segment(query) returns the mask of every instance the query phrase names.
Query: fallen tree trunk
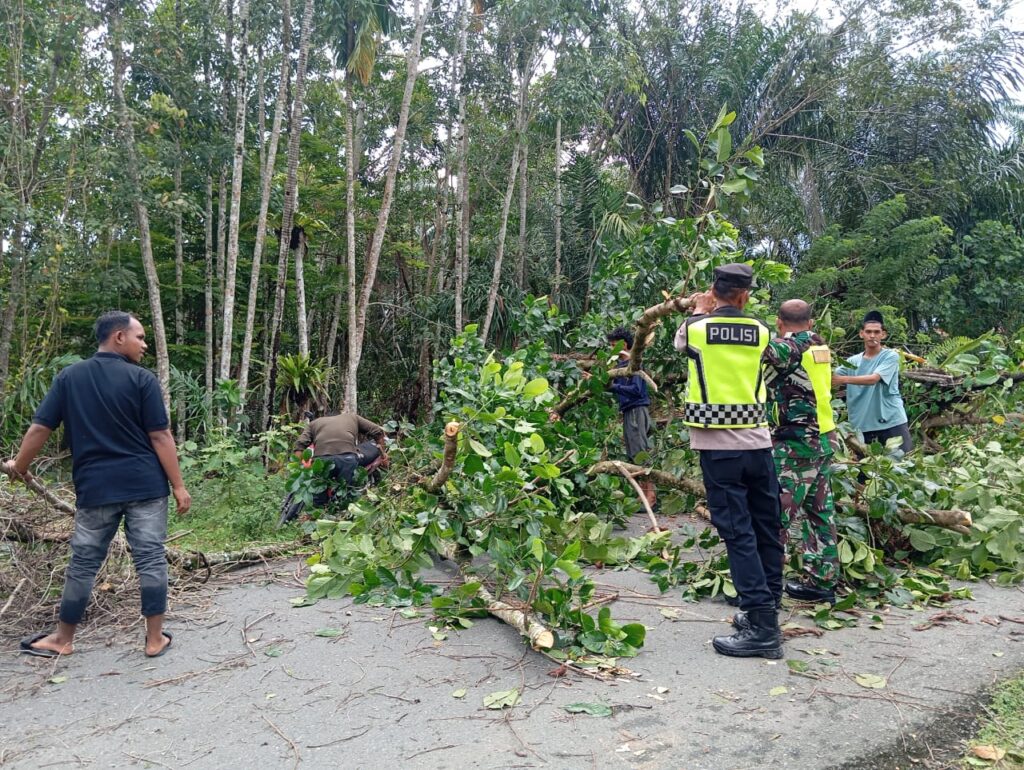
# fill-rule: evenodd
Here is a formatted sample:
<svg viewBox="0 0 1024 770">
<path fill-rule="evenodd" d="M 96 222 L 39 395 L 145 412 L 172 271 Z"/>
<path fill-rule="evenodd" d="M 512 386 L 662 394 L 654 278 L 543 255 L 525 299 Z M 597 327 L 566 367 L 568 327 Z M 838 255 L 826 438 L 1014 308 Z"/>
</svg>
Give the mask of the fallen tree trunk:
<svg viewBox="0 0 1024 770">
<path fill-rule="evenodd" d="M 687 492 L 705 498 L 706 494 L 703 483 L 692 479 L 680 478 L 663 471 L 615 461 L 605 461 L 594 464 L 587 472 L 588 477 L 601 473 L 616 474 L 620 473 L 618 466 L 622 466 L 634 476 L 645 475 L 659 485 Z M 948 529 L 963 534 L 969 534 L 973 522 L 970 512 L 958 509 L 930 509 L 924 512 L 903 509 L 898 512 L 900 520 L 906 524 L 928 524 Z M 851 509 L 864 518 L 870 518 L 870 508 L 861 502 Z"/>
<path fill-rule="evenodd" d="M 637 321 L 634 332 L 634 343 L 630 352 L 630 362 L 627 368 L 631 374 L 638 372 L 642 367 L 642 358 L 644 350 L 651 340 L 653 331 L 663 318 L 678 313 L 685 313 L 692 309 L 694 304 L 690 298 L 674 297 L 654 306 L 647 308 Z"/>
<path fill-rule="evenodd" d="M 632 476 L 646 476 L 659 485 L 696 495 L 703 498 L 705 494 L 705 488 L 702 482 L 684 477 L 677 477 L 670 473 L 660 470 L 618 461 L 603 461 L 595 464 L 587 470 L 587 475 L 592 476 L 600 474 L 612 474 L 621 473 L 622 468 Z"/>
<path fill-rule="evenodd" d="M 685 313 L 694 306 L 690 298 L 675 297 L 657 305 L 647 308 L 637 321 L 634 330 L 634 343 L 630 351 L 630 359 L 627 366 L 613 368 L 607 373 L 610 378 L 629 377 L 639 373 L 654 391 L 658 391 L 658 386 L 650 376 L 642 370 L 642 358 L 645 348 L 653 338 L 653 331 L 662 319 L 676 313 Z M 589 400 L 592 395 L 590 390 L 577 387 L 563 398 L 556 406 L 548 410 L 551 421 L 558 421 L 571 409 Z M 582 369 L 587 370 L 594 367 L 597 361 L 594 357 L 575 357 L 570 354 L 566 358 L 575 361 Z M 685 375 L 678 379 L 685 380 Z"/>
<path fill-rule="evenodd" d="M 988 416 L 972 413 L 963 413 L 955 412 L 953 413 L 931 415 L 923 419 L 920 424 L 920 428 L 924 431 L 937 428 L 977 425 L 995 424 L 994 417 L 1001 416 L 1006 423 L 1010 421 L 1019 422 L 1024 421 L 1024 413 L 1008 413 L 1004 415 Z"/>
<path fill-rule="evenodd" d="M 530 613 L 497 600 L 488 590 L 481 585 L 478 590 L 478 594 L 484 602 L 487 612 L 519 631 L 523 636 L 528 638 L 533 649 L 538 650 L 545 650 L 550 649 L 554 646 L 555 640 L 554 633 L 543 624 L 537 617 Z M 467 579 L 463 574 L 463 580 Z"/>
<path fill-rule="evenodd" d="M 241 565 L 259 562 L 293 553 L 302 546 L 295 542 L 264 545 L 237 551 L 231 551 L 207 553 L 196 551 L 188 551 L 169 546 L 165 549 L 168 563 L 185 570 L 205 569 L 216 566 L 229 565 Z"/>
</svg>

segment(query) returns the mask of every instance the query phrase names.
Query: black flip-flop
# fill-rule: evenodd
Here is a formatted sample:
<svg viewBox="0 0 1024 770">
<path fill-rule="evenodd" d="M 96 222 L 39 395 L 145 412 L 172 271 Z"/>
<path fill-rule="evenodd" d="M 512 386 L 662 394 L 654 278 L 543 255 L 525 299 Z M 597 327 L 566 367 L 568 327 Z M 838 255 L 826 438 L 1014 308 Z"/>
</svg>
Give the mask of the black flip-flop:
<svg viewBox="0 0 1024 770">
<path fill-rule="evenodd" d="M 50 635 L 44 632 L 31 637 L 27 637 L 21 640 L 20 645 L 20 650 L 22 654 L 45 658 L 51 658 L 58 657 L 60 653 L 48 649 L 32 647 L 32 645 Z"/>
<path fill-rule="evenodd" d="M 166 631 L 162 631 L 162 635 L 168 638 L 168 644 L 163 647 L 160 651 L 154 654 L 145 653 L 146 657 L 152 658 L 159 657 L 165 654 L 171 646 L 173 642 L 173 637 L 171 633 Z"/>
</svg>

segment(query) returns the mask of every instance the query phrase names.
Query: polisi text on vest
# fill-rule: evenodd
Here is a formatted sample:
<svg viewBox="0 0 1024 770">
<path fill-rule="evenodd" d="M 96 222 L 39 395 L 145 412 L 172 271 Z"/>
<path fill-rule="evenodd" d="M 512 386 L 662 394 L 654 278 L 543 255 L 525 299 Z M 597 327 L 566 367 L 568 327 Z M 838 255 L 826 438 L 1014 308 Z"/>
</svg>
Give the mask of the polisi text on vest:
<svg viewBox="0 0 1024 770">
<path fill-rule="evenodd" d="M 757 346 L 759 340 L 758 327 L 754 325 L 727 323 L 708 323 L 707 328 L 707 344 L 723 344 Z"/>
</svg>

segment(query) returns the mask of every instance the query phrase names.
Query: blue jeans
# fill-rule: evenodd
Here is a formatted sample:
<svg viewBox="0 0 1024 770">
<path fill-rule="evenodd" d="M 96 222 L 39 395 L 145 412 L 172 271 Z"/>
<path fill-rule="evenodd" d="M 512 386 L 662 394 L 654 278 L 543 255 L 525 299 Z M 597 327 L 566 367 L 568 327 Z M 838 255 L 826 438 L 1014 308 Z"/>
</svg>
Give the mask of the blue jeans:
<svg viewBox="0 0 1024 770">
<path fill-rule="evenodd" d="M 67 569 L 59 616 L 63 623 L 78 624 L 82 619 L 89 601 L 95 578 L 108 552 L 110 544 L 123 518 L 126 538 L 131 548 L 133 561 L 140 581 L 142 615 L 147 617 L 164 614 L 166 610 L 168 577 L 165 549 L 167 531 L 168 497 L 164 496 L 147 500 L 123 502 L 102 506 L 76 509 L 74 532 L 70 541 L 72 556 Z"/>
</svg>

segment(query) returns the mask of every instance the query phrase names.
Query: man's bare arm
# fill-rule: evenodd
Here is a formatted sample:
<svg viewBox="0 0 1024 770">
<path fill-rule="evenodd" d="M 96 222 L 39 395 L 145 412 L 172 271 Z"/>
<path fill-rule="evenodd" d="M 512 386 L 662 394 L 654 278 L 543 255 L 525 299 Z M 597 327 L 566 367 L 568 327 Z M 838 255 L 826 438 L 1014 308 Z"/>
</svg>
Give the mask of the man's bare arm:
<svg viewBox="0 0 1024 770">
<path fill-rule="evenodd" d="M 191 497 L 184 485 L 179 465 L 175 441 L 169 428 L 163 430 L 148 432 L 151 444 L 171 485 L 179 515 L 184 515 L 188 512 L 191 505 Z"/>
<path fill-rule="evenodd" d="M 864 375 L 846 375 L 832 374 L 832 383 L 833 387 L 841 385 L 855 385 L 868 386 L 876 384 L 882 380 L 881 374 L 875 373 Z"/>
<path fill-rule="evenodd" d="M 4 463 L 4 469 L 9 475 L 26 480 L 32 478 L 29 468 L 41 450 L 52 433 L 52 429 L 37 423 L 33 423 L 24 435 L 16 459 Z"/>
</svg>

